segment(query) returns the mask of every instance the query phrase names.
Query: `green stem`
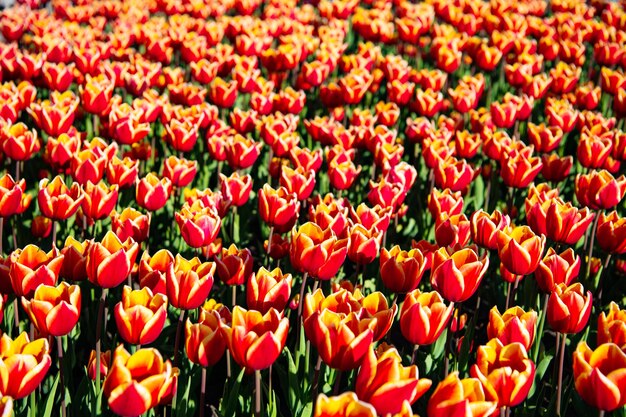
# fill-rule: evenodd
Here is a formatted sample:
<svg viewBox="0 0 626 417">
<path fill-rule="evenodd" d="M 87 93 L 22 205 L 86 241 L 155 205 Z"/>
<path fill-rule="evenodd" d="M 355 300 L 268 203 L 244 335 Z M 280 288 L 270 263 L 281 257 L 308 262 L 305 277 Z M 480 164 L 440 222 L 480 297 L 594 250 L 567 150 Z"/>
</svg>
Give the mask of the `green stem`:
<svg viewBox="0 0 626 417">
<path fill-rule="evenodd" d="M 63 351 L 62 336 L 56 337 L 57 341 L 57 351 L 59 363 L 59 378 L 61 397 L 61 405 L 62 417 L 66 417 L 67 414 L 65 396 L 65 388 L 63 366 Z"/>
<path fill-rule="evenodd" d="M 540 336 L 543 335 L 543 331 L 545 323 L 547 307 L 548 300 L 549 298 L 549 294 L 544 294 L 544 301 L 542 310 L 539 312 L 540 314 L 538 329 L 537 335 L 539 335 L 539 337 L 536 337 L 534 343 L 532 356 L 535 363 L 538 357 L 540 343 Z"/>
<path fill-rule="evenodd" d="M 108 288 L 102 288 L 101 296 L 99 302 L 97 321 L 96 328 L 96 397 L 97 395 L 96 409 L 99 410 L 100 402 L 101 383 L 100 376 L 101 354 L 101 345 L 104 310 L 105 309 L 106 299 L 108 292 Z"/>
<path fill-rule="evenodd" d="M 35 391 L 33 391 L 30 395 L 30 416 L 32 417 L 36 417 L 37 415 L 37 409 L 36 404 Z"/>
<path fill-rule="evenodd" d="M 178 365 L 179 355 L 179 351 L 180 343 L 182 335 L 182 330 L 185 316 L 186 310 L 182 309 L 181 310 L 177 327 L 175 340 L 174 351 L 174 365 Z"/>
<path fill-rule="evenodd" d="M 585 277 L 588 281 L 590 275 L 591 267 L 591 263 L 593 252 L 594 242 L 598 223 L 601 212 L 597 212 L 591 231 L 591 236 L 588 249 L 588 254 L 586 268 L 586 273 Z"/>
<path fill-rule="evenodd" d="M 254 413 L 255 417 L 260 417 L 261 415 L 261 394 L 262 396 L 261 387 L 261 374 L 260 370 L 255 370 L 255 411 Z"/>
<path fill-rule="evenodd" d="M 565 351 L 566 342 L 567 338 L 567 334 L 563 333 L 562 337 L 560 349 L 559 370 L 558 378 L 557 401 L 556 407 L 557 409 L 557 416 L 561 416 L 561 408 L 562 390 L 563 370 Z"/>
</svg>

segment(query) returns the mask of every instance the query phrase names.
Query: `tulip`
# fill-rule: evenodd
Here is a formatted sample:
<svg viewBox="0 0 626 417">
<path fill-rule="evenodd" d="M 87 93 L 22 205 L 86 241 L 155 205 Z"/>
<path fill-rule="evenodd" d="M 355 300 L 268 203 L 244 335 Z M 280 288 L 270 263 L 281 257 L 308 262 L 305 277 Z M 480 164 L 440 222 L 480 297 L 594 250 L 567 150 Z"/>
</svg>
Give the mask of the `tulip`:
<svg viewBox="0 0 626 417">
<path fill-rule="evenodd" d="M 188 119 L 180 120 L 173 117 L 165 126 L 167 134 L 166 138 L 169 144 L 178 152 L 191 152 L 196 144 L 198 137 L 198 124 Z"/>
<path fill-rule="evenodd" d="M 626 178 L 622 176 L 616 179 L 606 170 L 600 171 L 592 171 L 588 174 L 580 174 L 576 177 L 575 186 L 575 191 L 576 197 L 580 204 L 595 210 L 610 209 L 616 206 L 622 199 L 626 190 Z"/>
<path fill-rule="evenodd" d="M 540 262 L 534 274 L 540 290 L 546 293 L 552 292 L 557 285 L 562 283 L 569 287 L 571 282 L 577 278 L 581 264 L 580 257 L 570 248 L 558 255 L 553 248 L 549 248 L 545 256 Z"/>
<path fill-rule="evenodd" d="M 155 341 L 163 329 L 167 315 L 167 297 L 162 294 L 153 294 L 149 288 L 145 287 L 140 290 L 133 290 L 128 286 L 124 286 L 122 294 L 122 301 L 117 303 L 114 309 L 114 315 L 117 327 L 121 338 L 128 343 L 144 345 L 149 344 Z"/>
<path fill-rule="evenodd" d="M 461 302 L 466 300 L 472 296 L 478 287 L 487 270 L 489 262 L 488 257 L 480 258 L 474 249 L 469 247 L 450 253 L 444 247 L 435 252 L 433 262 L 431 276 L 431 283 L 434 289 L 441 293 L 444 298 L 453 302 Z"/>
<path fill-rule="evenodd" d="M 397 414 L 401 412 L 405 402 L 412 404 L 428 390 L 432 383 L 429 379 L 419 379 L 417 366 L 403 367 L 400 355 L 394 347 L 377 356 L 374 350 L 370 348 L 357 375 L 355 390 L 358 398 L 373 405 L 379 415 Z"/>
<path fill-rule="evenodd" d="M 247 282 L 252 275 L 253 261 L 252 254 L 248 248 L 238 249 L 235 244 L 232 244 L 228 249 L 223 248 L 221 252 L 221 257 L 216 259 L 215 262 L 217 266 L 217 274 L 221 281 L 228 285 L 241 285 Z"/>
<path fill-rule="evenodd" d="M 171 181 L 167 178 L 159 179 L 154 173 L 149 173 L 137 183 L 136 190 L 136 201 L 141 207 L 149 211 L 156 211 L 164 207 L 170 195 L 172 187 Z"/>
<path fill-rule="evenodd" d="M 188 186 L 193 180 L 197 171 L 197 161 L 189 161 L 183 158 L 178 158 L 175 156 L 171 156 L 164 160 L 163 172 L 163 176 L 171 181 L 173 186 L 180 188 Z"/>
<path fill-rule="evenodd" d="M 306 273 L 312 277 L 324 280 L 328 280 L 334 276 L 342 265 L 346 258 L 350 242 L 350 238 L 339 239 L 330 228 L 323 230 L 316 224 L 309 222 L 299 227 L 292 229 L 290 255 L 290 260 L 293 267 L 298 271 Z"/>
<path fill-rule="evenodd" d="M 476 364 L 471 367 L 470 373 L 473 377 L 478 378 L 490 397 L 497 398 L 498 407 L 513 407 L 524 401 L 528 395 L 535 376 L 535 365 L 528 357 L 527 351 L 521 343 L 516 342 L 505 345 L 498 339 L 492 339 L 486 344 L 478 348 Z"/>
<path fill-rule="evenodd" d="M 111 352 L 110 350 L 102 352 L 100 356 L 100 374 L 101 380 L 105 378 L 108 372 L 109 367 L 111 363 Z M 96 380 L 96 351 L 91 349 L 88 365 L 88 375 L 91 380 Z"/>
<path fill-rule="evenodd" d="M 93 220 L 99 220 L 109 216 L 113 210 L 118 200 L 118 185 L 112 185 L 108 187 L 102 182 L 94 184 L 89 180 L 83 190 L 83 199 L 81 205 L 84 215 Z"/>
<path fill-rule="evenodd" d="M 396 245 L 389 251 L 383 247 L 380 256 L 380 274 L 382 282 L 386 288 L 395 293 L 406 293 L 414 290 L 419 285 L 426 268 L 426 261 L 422 252 L 418 249 L 413 249 L 409 251 L 400 250 L 400 246 Z"/>
<path fill-rule="evenodd" d="M 301 201 L 308 199 L 313 191 L 315 186 L 315 171 L 312 170 L 306 171 L 302 168 L 293 169 L 287 166 L 282 168 L 279 184 L 286 189 L 288 193 L 297 195 L 298 200 Z"/>
<path fill-rule="evenodd" d="M 250 175 L 241 176 L 236 171 L 229 177 L 220 174 L 220 184 L 222 195 L 235 206 L 239 207 L 244 205 L 248 201 L 252 186 L 252 179 Z"/>
<path fill-rule="evenodd" d="M 185 350 L 190 361 L 203 367 L 213 366 L 220 360 L 224 353 L 226 348 L 226 341 L 220 328 L 221 317 L 216 310 L 206 310 L 203 308 L 200 312 L 200 316 L 197 323 L 193 324 L 187 318 L 185 329 Z"/>
<path fill-rule="evenodd" d="M 513 150 L 508 153 L 503 154 L 500 161 L 501 165 L 501 174 L 504 184 L 509 187 L 520 188 L 525 188 L 529 186 L 542 169 L 542 163 L 541 158 L 532 156 L 516 150 Z"/>
<path fill-rule="evenodd" d="M 471 378 L 459 379 L 459 372 L 453 372 L 437 385 L 428 402 L 427 411 L 429 417 L 458 416 L 486 417 L 491 415 L 498 407 L 497 397 L 493 397 L 490 391 L 485 392 L 479 379 L 475 378 Z"/>
<path fill-rule="evenodd" d="M 328 174 L 331 185 L 338 190 L 347 190 L 351 187 L 361 171 L 361 166 L 356 167 L 351 160 L 341 160 L 341 157 L 337 157 L 329 163 L 328 170 Z"/>
<path fill-rule="evenodd" d="M 151 214 L 144 215 L 131 207 L 126 207 L 120 214 L 114 211 L 111 213 L 112 221 L 112 231 L 118 236 L 120 240 L 125 241 L 130 238 L 139 243 L 145 241 L 148 237 L 150 226 Z"/>
<path fill-rule="evenodd" d="M 217 211 L 211 207 L 204 207 L 201 201 L 199 200 L 190 205 L 186 203 L 180 211 L 175 213 L 175 219 L 183 238 L 188 245 L 194 248 L 204 247 L 209 245 L 216 239 L 221 227 L 221 219 Z"/>
<path fill-rule="evenodd" d="M 580 209 L 573 207 L 571 203 L 564 203 L 560 198 L 554 198 L 541 203 L 537 201 L 527 212 L 527 220 L 528 224 L 533 231 L 538 234 L 544 234 L 547 238 L 559 243 L 570 245 L 576 244 L 586 232 L 594 218 L 594 214 L 590 212 L 588 208 Z"/>
<path fill-rule="evenodd" d="M 213 285 L 216 266 L 213 262 L 202 262 L 196 257 L 190 260 L 187 260 L 177 253 L 173 268 L 169 267 L 166 271 L 166 292 L 167 298 L 172 306 L 179 309 L 190 310 L 197 308 L 206 300 Z"/>
<path fill-rule="evenodd" d="M 247 310 L 235 305 L 232 315 L 232 325 L 227 325 L 220 322 L 221 330 L 234 360 L 249 373 L 267 368 L 274 363 L 284 348 L 289 328 L 289 320 L 281 315 L 277 310 L 271 309 L 264 315 L 258 311 Z"/>
<path fill-rule="evenodd" d="M 45 178 L 41 180 L 39 184 L 38 201 L 39 207 L 43 215 L 54 220 L 65 220 L 72 216 L 78 209 L 82 201 L 83 197 L 79 184 L 74 182 L 69 189 L 61 177 L 57 175 L 52 182 Z"/>
<path fill-rule="evenodd" d="M 479 246 L 491 250 L 497 249 L 497 232 L 503 230 L 510 225 L 510 219 L 508 215 L 502 214 L 499 210 L 495 210 L 491 215 L 480 209 L 473 213 L 470 219 L 470 230 L 472 240 Z"/>
<path fill-rule="evenodd" d="M 107 181 L 112 184 L 116 184 L 121 188 L 127 188 L 135 184 L 138 174 L 138 160 L 132 159 L 128 157 L 125 157 L 121 160 L 115 156 L 114 156 L 107 165 L 106 172 Z"/>
<path fill-rule="evenodd" d="M 50 336 L 63 336 L 69 333 L 77 323 L 80 315 L 81 307 L 81 294 L 80 287 L 76 285 L 70 285 L 65 282 L 63 282 L 56 287 L 43 284 L 38 286 L 33 295 L 31 301 L 22 296 L 22 305 L 40 334 L 45 337 Z"/>
<path fill-rule="evenodd" d="M 434 173 L 435 185 L 438 187 L 443 189 L 448 188 L 453 192 L 464 191 L 473 180 L 477 172 L 474 168 L 464 160 L 459 160 L 451 156 L 446 159 L 439 162 L 435 168 Z"/>
<path fill-rule="evenodd" d="M 613 411 L 626 405 L 626 395 L 624 395 L 624 380 L 621 376 L 626 368 L 626 354 L 615 343 L 606 343 L 599 346 L 595 351 L 590 349 L 587 343 L 583 341 L 578 346 L 573 356 L 573 370 L 575 387 L 580 396 L 589 404 L 603 411 Z"/>
<path fill-rule="evenodd" d="M 569 286 L 563 283 L 555 286 L 548 300 L 547 309 L 547 321 L 552 328 L 561 333 L 570 334 L 575 334 L 580 332 L 586 326 L 590 316 L 592 307 L 592 296 L 589 290 L 585 295 L 583 286 L 579 283 L 575 283 Z"/>
<path fill-rule="evenodd" d="M 414 345 L 429 345 L 435 342 L 441 335 L 448 325 L 453 312 L 453 304 L 446 305 L 443 299 L 439 293 L 435 291 L 427 293 L 423 293 L 416 289 L 407 294 L 400 312 L 400 326 L 403 337 Z"/>
<path fill-rule="evenodd" d="M 619 216 L 615 210 L 605 216 L 604 212 L 600 212 L 598 221 L 597 232 L 597 240 L 600 247 L 605 251 L 612 254 L 621 254 L 626 253 L 626 219 Z"/>
<path fill-rule="evenodd" d="M 238 134 L 236 134 L 229 140 L 225 149 L 226 153 L 226 159 L 230 167 L 234 170 L 239 170 L 248 168 L 254 165 L 260 153 L 262 143 L 254 142 L 252 139 L 246 138 Z"/>
<path fill-rule="evenodd" d="M 63 262 L 64 256 L 60 254 L 54 249 L 48 253 L 34 245 L 30 244 L 22 249 L 17 249 L 10 255 L 10 261 L 9 276 L 13 290 L 17 296 L 25 296 L 30 297 L 40 284 L 51 285 L 56 285 Z"/>
<path fill-rule="evenodd" d="M 512 343 L 521 343 L 527 351 L 529 350 L 533 343 L 535 335 L 537 317 L 537 313 L 533 311 L 526 312 L 521 308 L 517 306 L 511 307 L 501 315 L 496 305 L 490 311 L 487 329 L 487 335 L 489 339 L 497 338 L 504 345 L 508 345 Z"/>
<path fill-rule="evenodd" d="M 321 394 L 317 397 L 313 417 L 377 417 L 377 410 L 369 403 L 359 400 L 356 394 L 352 392 L 344 392 L 343 394 L 330 398 L 323 394 Z"/>
<path fill-rule="evenodd" d="M 246 287 L 246 299 L 248 308 L 259 311 L 264 314 L 272 308 L 283 312 L 290 298 L 292 283 L 292 278 L 291 274 L 283 274 L 280 268 L 276 268 L 270 272 L 261 266 L 257 273 L 253 274 L 247 282 Z"/>
<path fill-rule="evenodd" d="M 138 272 L 139 284 L 141 288 L 147 287 L 151 290 L 153 294 L 166 294 L 166 275 L 169 269 L 173 267 L 175 260 L 174 256 L 167 249 L 161 249 L 151 256 L 147 252 L 144 252 L 139 263 Z"/>
<path fill-rule="evenodd" d="M 600 345 L 607 343 L 614 343 L 623 349 L 626 345 L 626 311 L 620 309 L 616 303 L 610 302 L 608 315 L 603 311 L 598 318 L 597 344 Z"/>
<path fill-rule="evenodd" d="M 461 214 L 449 216 L 443 213 L 436 219 L 435 226 L 435 240 L 440 247 L 457 246 L 464 246 L 469 242 L 470 236 L 470 222 L 464 214 Z"/>
<path fill-rule="evenodd" d="M 7 334 L 3 334 L 0 340 L 0 345 L 2 348 L 0 351 L 0 391 L 3 395 L 18 399 L 24 398 L 33 392 L 41 383 L 45 377 L 51 365 L 51 358 L 49 354 L 49 347 L 47 339 L 43 338 L 35 340 L 31 342 L 26 332 L 22 332 L 14 341 Z"/>
<path fill-rule="evenodd" d="M 10 158 L 17 161 L 24 161 L 29 159 L 40 150 L 41 144 L 37 137 L 37 131 L 35 130 L 30 131 L 25 124 L 20 122 L 16 124 L 7 124 L 0 134 L 0 142 L 1 148 L 5 155 Z"/>
<path fill-rule="evenodd" d="M 348 250 L 348 257 L 354 262 L 360 265 L 366 265 L 372 262 L 378 255 L 382 241 L 383 232 L 375 229 L 369 230 L 357 223 L 355 226 L 351 227 L 349 235 L 350 243 Z"/>
<path fill-rule="evenodd" d="M 124 346 L 120 344 L 113 354 L 113 360 L 103 386 L 103 393 L 108 400 L 108 404 L 111 410 L 118 415 L 130 417 L 140 415 L 157 406 L 169 404 L 176 392 L 179 372 L 178 368 L 172 367 L 171 362 L 163 359 L 162 355 L 154 348 L 141 348 L 131 355 L 125 350 Z"/>
<path fill-rule="evenodd" d="M 532 123 L 528 123 L 528 137 L 530 144 L 532 144 L 537 152 L 544 153 L 548 153 L 553 151 L 558 148 L 563 138 L 563 131 L 557 126 L 547 126 L 544 124 L 536 125 Z"/>
<path fill-rule="evenodd" d="M 102 117 L 109 107 L 113 95 L 113 91 L 115 86 L 113 81 L 109 80 L 104 74 L 101 74 L 95 77 L 87 75 L 84 86 L 80 85 L 81 103 L 86 112 L 98 115 Z"/>
<path fill-rule="evenodd" d="M 292 228 L 297 220 L 299 213 L 300 204 L 296 193 L 289 193 L 285 187 L 281 187 L 276 190 L 266 183 L 259 192 L 259 215 L 263 221 L 273 228 L 279 233 L 283 233 Z"/>
<path fill-rule="evenodd" d="M 23 197 L 26 190 L 26 181 L 22 179 L 18 181 L 14 181 L 11 175 L 5 173 L 0 179 L 0 217 L 2 218 L 9 217 L 15 214 L 17 214 L 20 208 Z"/>
<path fill-rule="evenodd" d="M 87 248 L 87 257 L 86 266 L 88 279 L 94 284 L 106 289 L 116 287 L 126 279 L 130 274 L 138 252 L 138 244 L 130 238 L 123 242 L 110 230 L 105 236 L 101 242 L 91 241 Z"/>
<path fill-rule="evenodd" d="M 537 267 L 540 261 L 545 245 L 545 236 L 538 237 L 528 226 L 520 226 L 515 228 L 509 227 L 502 231 L 498 231 L 497 238 L 498 255 L 506 269 L 512 273 L 518 275 L 526 275 L 532 273 Z"/>
<path fill-rule="evenodd" d="M 542 176 L 548 181 L 556 182 L 560 182 L 566 179 L 570 172 L 573 166 L 573 159 L 571 156 L 561 157 L 555 153 L 541 156 L 543 165 L 541 172 Z"/>
</svg>

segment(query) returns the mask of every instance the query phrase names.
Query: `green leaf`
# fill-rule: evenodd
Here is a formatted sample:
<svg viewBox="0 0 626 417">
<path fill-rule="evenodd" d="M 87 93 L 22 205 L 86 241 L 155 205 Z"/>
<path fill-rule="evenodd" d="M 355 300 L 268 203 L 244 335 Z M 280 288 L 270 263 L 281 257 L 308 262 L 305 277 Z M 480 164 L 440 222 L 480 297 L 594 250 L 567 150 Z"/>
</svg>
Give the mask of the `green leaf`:
<svg viewBox="0 0 626 417">
<path fill-rule="evenodd" d="M 224 405 L 220 409 L 221 414 L 227 416 L 236 415 L 236 407 L 239 397 L 239 392 L 240 388 L 245 372 L 245 368 L 240 371 L 240 372 L 236 379 L 232 385 L 230 391 L 226 397 L 226 402 L 220 405 Z"/>
<path fill-rule="evenodd" d="M 442 357 L 443 353 L 444 354 L 447 337 L 449 331 L 450 330 L 446 329 L 432 346 L 431 349 L 431 353 L 433 357 L 433 359 L 437 360 Z"/>
<path fill-rule="evenodd" d="M 528 397 L 532 397 L 535 391 L 538 384 L 543 378 L 553 358 L 553 354 L 546 354 L 541 360 L 536 368 L 535 379 L 533 384 L 529 392 Z"/>
<path fill-rule="evenodd" d="M 56 391 L 59 383 L 60 378 L 60 374 L 58 372 L 57 375 L 51 388 L 49 394 L 48 392 L 48 396 L 44 410 L 44 417 L 50 417 L 52 414 L 52 410 L 54 406 L 55 398 Z M 60 395 L 64 396 L 64 392 Z"/>
</svg>

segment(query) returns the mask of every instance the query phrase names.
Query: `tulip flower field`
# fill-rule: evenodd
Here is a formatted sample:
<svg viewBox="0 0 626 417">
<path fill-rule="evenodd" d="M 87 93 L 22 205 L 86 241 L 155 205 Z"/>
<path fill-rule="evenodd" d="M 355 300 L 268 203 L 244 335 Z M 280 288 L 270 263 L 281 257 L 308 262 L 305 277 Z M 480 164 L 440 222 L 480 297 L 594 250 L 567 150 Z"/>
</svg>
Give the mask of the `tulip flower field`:
<svg viewBox="0 0 626 417">
<path fill-rule="evenodd" d="M 0 16 L 0 416 L 254 417 L 367 417 L 626 416 L 626 1 L 603 0 L 91 0 L 21 0 Z"/>
</svg>

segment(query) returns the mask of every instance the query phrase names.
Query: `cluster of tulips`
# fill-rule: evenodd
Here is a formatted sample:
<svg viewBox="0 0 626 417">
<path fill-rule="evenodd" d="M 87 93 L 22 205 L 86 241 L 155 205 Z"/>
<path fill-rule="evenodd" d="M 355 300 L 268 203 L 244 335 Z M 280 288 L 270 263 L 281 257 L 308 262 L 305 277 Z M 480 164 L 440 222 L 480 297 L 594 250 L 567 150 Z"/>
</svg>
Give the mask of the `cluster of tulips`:
<svg viewBox="0 0 626 417">
<path fill-rule="evenodd" d="M 608 0 L 487 0 L 309 0 L 51 0 L 29 0 L 0 12 L 0 398 L 0 416 L 167 415 L 353 417 L 582 415 L 592 413 L 626 416 L 626 223 L 624 198 L 626 191 L 626 4 Z"/>
</svg>

